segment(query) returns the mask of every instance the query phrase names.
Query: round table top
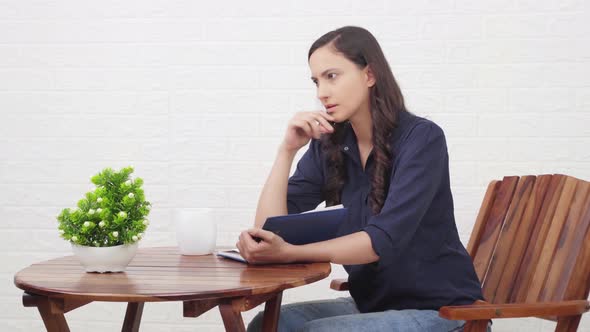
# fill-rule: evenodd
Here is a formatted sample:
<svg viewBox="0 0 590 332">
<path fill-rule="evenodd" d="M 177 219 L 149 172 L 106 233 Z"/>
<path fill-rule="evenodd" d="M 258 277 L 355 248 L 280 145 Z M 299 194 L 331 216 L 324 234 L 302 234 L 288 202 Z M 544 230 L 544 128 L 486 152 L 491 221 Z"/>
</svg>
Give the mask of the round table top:
<svg viewBox="0 0 590 332">
<path fill-rule="evenodd" d="M 75 256 L 66 256 L 34 264 L 18 272 L 14 278 L 14 285 L 30 293 L 60 298 L 97 301 L 144 302 L 189 300 L 211 298 L 226 298 L 270 293 L 315 282 L 328 276 L 332 270 L 329 263 L 250 265 L 212 255 L 198 256 L 186 256 L 180 254 L 177 247 L 156 247 L 152 248 L 140 248 L 132 261 L 124 272 L 112 273 L 86 273 Z"/>
</svg>

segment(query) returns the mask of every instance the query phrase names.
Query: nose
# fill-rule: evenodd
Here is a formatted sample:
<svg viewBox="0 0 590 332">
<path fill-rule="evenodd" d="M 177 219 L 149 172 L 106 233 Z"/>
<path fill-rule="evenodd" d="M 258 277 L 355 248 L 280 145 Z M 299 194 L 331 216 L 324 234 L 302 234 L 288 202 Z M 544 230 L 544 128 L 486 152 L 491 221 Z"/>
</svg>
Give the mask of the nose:
<svg viewBox="0 0 590 332">
<path fill-rule="evenodd" d="M 327 100 L 330 95 L 330 92 L 328 86 L 325 84 L 318 84 L 317 91 L 317 98 L 322 101 Z"/>
</svg>

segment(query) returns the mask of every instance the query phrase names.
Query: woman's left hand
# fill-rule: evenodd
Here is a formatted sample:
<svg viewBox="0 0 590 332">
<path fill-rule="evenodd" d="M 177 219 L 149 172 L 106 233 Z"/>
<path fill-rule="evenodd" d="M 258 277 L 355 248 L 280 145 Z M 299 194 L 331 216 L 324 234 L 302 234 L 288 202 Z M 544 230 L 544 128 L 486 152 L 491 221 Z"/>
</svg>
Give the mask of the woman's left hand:
<svg viewBox="0 0 590 332">
<path fill-rule="evenodd" d="M 251 264 L 280 263 L 290 263 L 294 261 L 291 253 L 294 246 L 286 242 L 279 236 L 274 233 L 258 228 L 253 228 L 241 233 L 239 237 L 239 241 L 235 244 L 239 250 L 241 255 Z M 256 242 L 254 237 L 262 239 L 260 242 Z"/>
</svg>

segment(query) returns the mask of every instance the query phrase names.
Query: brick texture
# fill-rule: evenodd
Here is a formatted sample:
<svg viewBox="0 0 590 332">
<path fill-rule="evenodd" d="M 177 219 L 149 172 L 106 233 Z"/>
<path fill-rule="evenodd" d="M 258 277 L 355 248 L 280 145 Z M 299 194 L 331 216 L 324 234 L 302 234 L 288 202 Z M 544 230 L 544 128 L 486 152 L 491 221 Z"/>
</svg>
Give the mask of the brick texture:
<svg viewBox="0 0 590 332">
<path fill-rule="evenodd" d="M 63 207 L 71 207 L 90 186 L 89 177 L 105 167 L 136 166 L 136 175 L 145 179 L 146 197 L 154 206 L 143 246 L 176 245 L 172 209 L 179 207 L 212 207 L 219 226 L 218 245 L 233 246 L 240 231 L 251 225 L 257 197 L 269 171 L 288 119 L 296 111 L 313 109 L 315 92 L 307 66 L 307 48 L 321 34 L 342 25 L 361 25 L 372 31 L 380 41 L 412 112 L 438 122 L 447 134 L 457 223 L 462 241 L 467 242 L 488 181 L 507 175 L 561 172 L 590 180 L 590 41 L 590 2 L 582 0 L 398 1 L 222 1 L 44 1 L 0 0 L 0 230 L 1 282 L 0 287 L 0 331 L 44 331 L 37 310 L 22 307 L 19 290 L 12 283 L 14 273 L 34 262 L 70 253 L 69 245 L 57 236 L 55 217 Z M 216 309 L 195 320 L 182 318 L 180 303 L 149 303 L 143 315 L 142 331 L 223 331 L 223 326 Z M 67 314 L 72 330 L 102 331 L 120 329 L 125 306 L 111 303 L 96 303 Z M 345 295 L 328 290 L 328 280 L 286 292 L 283 303 Z M 553 323 L 540 320 L 497 320 L 493 331 L 552 331 Z M 590 331 L 590 319 L 584 318 L 579 331 Z M 333 277 L 344 276 L 343 270 L 335 265 Z M 246 323 L 255 315 L 256 309 L 243 315 Z"/>
</svg>

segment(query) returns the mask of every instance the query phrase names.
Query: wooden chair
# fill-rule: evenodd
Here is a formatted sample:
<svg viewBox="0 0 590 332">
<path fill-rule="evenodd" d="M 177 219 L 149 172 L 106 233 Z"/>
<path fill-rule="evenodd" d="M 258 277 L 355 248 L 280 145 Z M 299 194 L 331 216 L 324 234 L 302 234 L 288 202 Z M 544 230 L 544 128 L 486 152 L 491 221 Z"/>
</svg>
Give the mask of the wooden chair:
<svg viewBox="0 0 590 332">
<path fill-rule="evenodd" d="M 566 175 L 541 175 L 539 176 L 505 177 L 500 181 L 493 181 L 489 184 L 467 247 L 482 285 L 485 301 L 478 301 L 471 305 L 442 307 L 439 311 L 439 316 L 454 320 L 467 320 L 465 331 L 485 331 L 488 319 L 524 317 L 538 317 L 558 322 L 555 331 L 576 331 L 582 315 L 590 309 L 588 298 L 590 282 L 590 183 Z M 331 288 L 337 290 L 348 290 L 347 280 L 332 280 Z"/>
</svg>

